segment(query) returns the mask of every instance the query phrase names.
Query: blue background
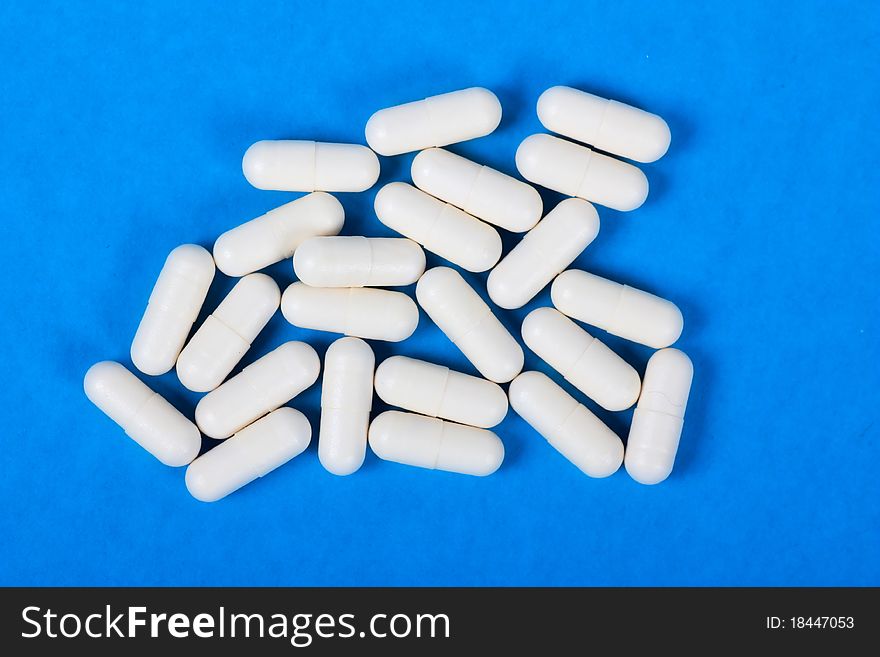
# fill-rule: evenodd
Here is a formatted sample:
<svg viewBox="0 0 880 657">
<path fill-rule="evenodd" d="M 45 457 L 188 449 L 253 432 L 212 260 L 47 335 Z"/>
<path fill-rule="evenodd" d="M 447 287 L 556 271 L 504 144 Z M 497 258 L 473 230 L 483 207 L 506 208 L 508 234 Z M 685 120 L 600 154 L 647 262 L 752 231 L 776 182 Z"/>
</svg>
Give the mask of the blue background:
<svg viewBox="0 0 880 657">
<path fill-rule="evenodd" d="M 0 584 L 263 585 L 722 585 L 880 584 L 878 266 L 880 6 L 876 3 L 639 3 L 577 2 L 344 3 L 6 2 L 0 4 L 0 171 L 3 366 Z M 241 154 L 256 139 L 293 138 L 362 143 L 365 121 L 376 109 L 475 84 L 492 88 L 501 99 L 505 117 L 495 134 L 451 149 L 512 174 L 517 143 L 541 128 L 533 108 L 540 92 L 555 84 L 571 85 L 647 108 L 667 118 L 674 138 L 669 155 L 645 168 L 652 190 L 645 207 L 627 215 L 600 208 L 602 231 L 575 265 L 675 300 L 687 320 L 679 345 L 695 362 L 696 374 L 676 470 L 660 487 L 639 486 L 622 470 L 605 481 L 585 478 L 512 412 L 498 429 L 508 455 L 499 473 L 484 479 L 410 468 L 368 457 L 361 471 L 347 478 L 332 477 L 318 465 L 315 439 L 302 457 L 217 504 L 201 504 L 186 494 L 183 469 L 165 468 L 131 441 L 81 393 L 82 374 L 98 359 L 129 361 L 128 349 L 153 283 L 169 250 L 187 241 L 210 248 L 219 233 L 296 197 L 251 189 L 240 172 Z M 378 360 L 399 352 L 475 372 L 424 314 L 415 338 L 401 345 L 375 344 Z M 366 194 L 339 194 L 346 211 L 344 234 L 390 235 L 371 211 L 377 186 Z M 286 339 L 309 339 L 321 354 L 335 337 L 287 326 L 279 312 L 243 361 L 248 364 Z M 191 417 L 198 396 L 182 390 L 173 373 L 147 381 Z M 650 350 L 600 333 L 642 373 Z M 382 159 L 381 183 L 409 177 L 410 156 Z M 318 427 L 318 383 L 292 402 Z M 547 290 L 525 308 L 502 316 L 515 335 L 527 311 L 550 303 Z M 201 317 L 218 303 L 234 282 L 218 274 Z M 632 414 L 597 413 L 624 438 Z M 289 260 L 268 270 L 284 286 L 294 280 Z M 548 371 L 531 353 L 526 368 Z M 486 275 L 466 277 L 484 290 Z M 547 209 L 561 197 L 545 193 Z"/>
</svg>

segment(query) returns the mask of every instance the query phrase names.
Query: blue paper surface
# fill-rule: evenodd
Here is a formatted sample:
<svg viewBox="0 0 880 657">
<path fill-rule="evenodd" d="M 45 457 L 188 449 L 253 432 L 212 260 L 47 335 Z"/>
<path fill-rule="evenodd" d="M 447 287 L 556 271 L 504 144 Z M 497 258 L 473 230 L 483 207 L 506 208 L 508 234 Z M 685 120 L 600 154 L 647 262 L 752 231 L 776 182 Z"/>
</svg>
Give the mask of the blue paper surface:
<svg viewBox="0 0 880 657">
<path fill-rule="evenodd" d="M 155 2 L 3 2 L 0 8 L 0 153 L 3 376 L 0 489 L 0 585 L 733 585 L 880 584 L 878 273 L 880 5 L 874 2 L 826 3 L 483 2 L 411 3 Z M 362 143 L 364 123 L 376 109 L 471 85 L 494 89 L 505 108 L 500 129 L 450 150 L 515 175 L 514 152 L 523 137 L 542 130 L 534 110 L 540 91 L 562 83 L 634 104 L 666 117 L 674 137 L 667 157 L 644 167 L 652 188 L 644 207 L 627 215 L 600 208 L 601 233 L 575 265 L 674 300 L 686 318 L 679 346 L 692 357 L 696 373 L 676 468 L 667 482 L 654 488 L 638 485 L 622 470 L 605 481 L 586 478 L 513 413 L 497 428 L 508 454 L 498 474 L 481 479 L 384 463 L 369 453 L 361 472 L 341 479 L 322 470 L 315 442 L 293 462 L 215 505 L 198 503 L 184 489 L 184 469 L 164 468 L 86 400 L 81 379 L 91 363 L 108 358 L 123 362 L 156 276 L 169 250 L 186 241 L 209 247 L 220 233 L 297 196 L 251 189 L 241 174 L 240 157 L 258 139 L 296 138 Z M 378 361 L 397 352 L 476 372 L 424 314 L 415 337 L 399 345 L 374 343 Z M 278 313 L 242 362 L 248 364 L 287 339 L 306 339 L 322 354 L 335 335 L 294 329 Z M 365 194 L 339 194 L 346 211 L 344 234 L 390 235 L 371 210 L 377 186 Z M 173 373 L 146 381 L 190 416 L 199 396 L 183 390 Z M 651 350 L 595 331 L 642 373 Z M 382 159 L 381 183 L 408 179 L 411 155 Z M 318 383 L 292 402 L 318 429 Z M 527 311 L 550 303 L 547 289 L 523 310 L 499 313 L 515 336 Z M 632 412 L 612 414 L 585 403 L 625 438 Z M 234 282 L 218 275 L 201 317 L 214 307 Z M 289 260 L 268 269 L 282 287 L 295 280 Z M 550 370 L 527 350 L 526 368 Z M 465 278 L 485 292 L 485 274 Z M 562 197 L 543 192 L 548 210 Z"/>
</svg>

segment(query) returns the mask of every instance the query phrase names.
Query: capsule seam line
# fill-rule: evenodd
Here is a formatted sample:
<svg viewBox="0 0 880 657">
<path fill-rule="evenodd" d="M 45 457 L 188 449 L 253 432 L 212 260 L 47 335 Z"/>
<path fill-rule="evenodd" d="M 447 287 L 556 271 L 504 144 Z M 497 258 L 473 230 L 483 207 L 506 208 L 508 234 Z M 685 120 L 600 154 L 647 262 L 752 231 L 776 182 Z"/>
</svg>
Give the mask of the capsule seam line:
<svg viewBox="0 0 880 657">
<path fill-rule="evenodd" d="M 470 206 L 471 198 L 479 180 L 484 171 L 487 167 L 483 164 L 478 171 L 471 184 L 468 189 L 467 193 L 464 198 L 462 205 L 462 209 L 470 214 L 470 209 L 469 211 L 468 206 Z"/>
<path fill-rule="evenodd" d="M 662 411 L 651 409 L 642 409 L 643 412 L 647 412 L 659 414 L 683 421 L 684 418 L 677 415 L 675 415 Z M 638 408 L 634 409 L 638 411 Z"/>
<path fill-rule="evenodd" d="M 435 197 L 431 197 L 438 201 L 440 208 L 433 218 L 426 232 L 424 243 L 433 242 L 433 238 L 434 232 L 437 227 L 439 220 L 448 205 L 452 205 L 439 200 Z"/>
<path fill-rule="evenodd" d="M 427 119 L 430 133 L 431 141 L 430 147 L 438 147 L 442 145 L 436 142 L 438 142 L 435 125 L 435 114 L 432 107 L 432 98 L 429 97 L 422 100 L 426 109 Z"/>
<path fill-rule="evenodd" d="M 350 319 L 351 310 L 352 302 L 351 297 L 353 293 L 357 288 L 348 288 L 348 293 L 346 301 L 344 306 L 343 327 L 345 335 L 351 335 L 349 323 Z"/>
<path fill-rule="evenodd" d="M 469 335 L 475 330 L 486 320 L 487 316 L 494 316 L 491 311 L 487 306 L 486 311 L 469 329 L 458 335 L 456 339 L 452 340 L 453 344 L 458 344 L 458 342 Z"/>
<path fill-rule="evenodd" d="M 267 405 L 265 400 L 265 396 L 259 388 L 253 385 L 250 376 L 246 376 L 243 380 L 245 384 L 252 392 L 256 393 L 257 397 L 261 402 L 261 408 L 265 409 L 259 417 L 262 417 L 272 410 L 271 408 L 266 408 Z M 244 374 L 247 368 L 246 368 L 239 374 Z"/>
<path fill-rule="evenodd" d="M 311 159 L 312 161 L 310 186 L 312 190 L 317 190 L 318 158 L 318 151 L 317 142 L 311 140 Z"/>
<path fill-rule="evenodd" d="M 450 376 L 450 371 L 447 367 L 446 370 L 442 389 L 438 401 L 436 408 L 434 410 L 434 414 L 435 416 L 439 415 L 440 410 L 443 406 L 443 402 L 444 402 Z"/>
<path fill-rule="evenodd" d="M 608 324 L 611 328 L 604 329 L 609 333 L 616 335 L 617 317 L 619 309 L 622 304 L 625 291 L 629 286 L 624 284 L 621 288 L 621 292 L 618 296 L 617 300 L 609 317 Z"/>
<path fill-rule="evenodd" d="M 365 238 L 367 243 L 369 256 L 368 259 L 367 269 L 362 279 L 362 287 L 368 286 L 371 280 L 375 257 L 374 256 L 374 242 L 367 238 Z"/>
<path fill-rule="evenodd" d="M 212 313 L 210 316 L 216 321 L 228 329 L 234 334 L 240 338 L 247 344 L 250 345 L 251 343 L 243 336 L 236 330 L 227 324 Z"/>
<path fill-rule="evenodd" d="M 270 218 L 271 231 L 278 245 L 282 259 L 286 259 L 294 254 L 287 252 L 285 232 L 282 227 L 283 219 L 279 218 Z"/>
<path fill-rule="evenodd" d="M 564 418 L 555 428 L 555 430 L 560 430 L 574 414 L 582 404 L 576 402 L 575 406 L 572 408 L 571 412 L 567 414 Z"/>
<path fill-rule="evenodd" d="M 667 412 L 653 409 L 642 409 L 648 412 L 663 414 L 674 418 L 683 420 L 684 412 L 686 408 L 686 404 L 683 406 L 675 403 L 664 393 L 660 391 L 649 391 L 649 394 L 654 395 L 658 395 L 661 397 L 671 406 L 682 409 L 682 413 L 681 417 Z M 638 405 L 636 409 L 638 411 Z"/>
<path fill-rule="evenodd" d="M 595 153 L 591 148 L 586 148 L 589 154 L 589 158 L 587 164 L 581 177 L 576 188 L 574 196 L 577 196 L 581 191 L 583 187 L 584 181 L 587 179 L 588 173 L 595 155 Z"/>
<path fill-rule="evenodd" d="M 566 368 L 566 371 L 561 371 L 561 372 L 566 380 L 569 380 L 569 375 L 574 369 L 578 362 L 580 361 L 593 345 L 597 338 L 593 337 L 592 339 L 580 354 L 576 358 L 572 359 L 571 363 L 571 367 Z"/>
<path fill-rule="evenodd" d="M 596 130 L 592 137 L 592 141 L 588 142 L 591 146 L 595 146 L 595 142 L 599 137 L 602 132 L 609 108 L 611 104 L 611 100 L 606 100 L 605 104 L 604 104 L 602 113 Z"/>
<path fill-rule="evenodd" d="M 440 439 L 438 443 L 434 459 L 432 464 L 431 469 L 436 470 L 438 465 L 440 456 L 445 438 L 446 423 L 443 421 L 438 419 L 437 421 L 441 423 L 441 432 Z"/>
<path fill-rule="evenodd" d="M 131 423 L 136 423 L 136 422 L 144 408 L 156 397 L 160 395 L 156 392 L 152 390 L 152 394 L 145 399 L 144 401 L 131 416 Z M 125 434 L 130 435 L 127 430 Z"/>
</svg>

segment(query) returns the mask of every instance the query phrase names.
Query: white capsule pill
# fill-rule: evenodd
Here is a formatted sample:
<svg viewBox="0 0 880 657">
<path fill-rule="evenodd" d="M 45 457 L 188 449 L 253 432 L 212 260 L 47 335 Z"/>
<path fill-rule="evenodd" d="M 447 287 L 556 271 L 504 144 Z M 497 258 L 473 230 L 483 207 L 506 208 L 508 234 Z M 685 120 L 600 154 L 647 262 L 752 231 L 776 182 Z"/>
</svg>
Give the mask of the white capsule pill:
<svg viewBox="0 0 880 657">
<path fill-rule="evenodd" d="M 647 178 L 641 170 L 630 164 L 591 150 L 587 147 L 545 134 L 536 134 L 528 137 L 521 143 L 516 152 L 516 165 L 521 175 L 529 181 L 566 195 L 582 198 L 618 211 L 631 211 L 641 206 L 647 198 L 649 187 Z"/>
<path fill-rule="evenodd" d="M 419 243 L 426 249 L 469 271 L 480 272 L 488 270 L 497 263 L 501 255 L 502 245 L 500 236 L 494 228 L 450 204 L 445 203 L 406 183 L 392 182 L 381 188 L 377 194 L 374 204 L 376 215 L 383 224 Z"/>
<path fill-rule="evenodd" d="M 308 447 L 311 437 L 311 428 L 307 419 L 300 411 L 287 407 L 281 407 L 238 432 L 191 463 L 187 469 L 185 479 L 186 486 L 193 497 L 204 502 L 214 502 L 278 468 L 300 454 Z"/>
<path fill-rule="evenodd" d="M 683 426 L 683 420 L 693 377 L 693 366 L 689 358 L 682 352 L 676 349 L 662 349 L 654 354 L 648 361 L 640 398 L 634 412 L 626 450 L 625 465 L 627 471 L 633 479 L 643 484 L 656 484 L 666 479 L 672 471 Z"/>
<path fill-rule="evenodd" d="M 217 439 L 227 438 L 261 417 L 281 406 L 314 383 L 320 371 L 320 361 L 314 349 L 306 343 L 290 340 L 250 365 L 201 399 L 196 408 L 195 415 L 197 426 L 208 436 Z"/>
<path fill-rule="evenodd" d="M 373 288 L 317 288 L 298 282 L 290 285 L 282 295 L 281 307 L 282 313 L 288 322 L 301 328 L 339 333 L 362 338 L 394 342 L 405 340 L 415 331 L 419 321 L 418 309 L 410 297 L 403 293 Z"/>
<path fill-rule="evenodd" d="M 481 298 L 455 270 L 445 267 L 436 267 L 425 273 L 416 285 L 416 296 L 420 305 L 441 330 L 462 352 L 485 378 L 498 383 L 510 381 L 521 371 L 524 360 L 523 350 Z"/>
<path fill-rule="evenodd" d="M 174 249 L 168 256 L 150 295 L 147 307 L 139 325 L 131 346 L 130 353 L 132 361 L 141 372 L 151 375 L 164 374 L 172 369 L 183 347 L 202 306 L 215 273 L 215 265 L 210 253 L 203 248 L 193 244 L 185 244 Z"/>
<path fill-rule="evenodd" d="M 242 161 L 242 170 L 249 183 L 257 189 L 297 192 L 362 192 L 373 186 L 379 177 L 380 167 L 378 159 L 373 151 L 362 145 L 293 140 L 257 141 L 247 149 Z"/>
<path fill-rule="evenodd" d="M 556 278 L 551 287 L 552 304 L 565 315 L 599 328 L 619 337 L 657 349 L 669 346 L 679 338 L 683 329 L 683 317 L 677 306 L 671 302 L 648 293 L 580 270 L 567 270 Z"/>
<path fill-rule="evenodd" d="M 217 266 L 224 274 L 234 277 L 241 277 L 292 256 L 299 245 L 306 239 L 319 235 L 337 235 L 344 224 L 344 209 L 336 198 L 323 192 L 316 192 L 290 202 L 224 233 L 215 241 L 213 252 Z"/>
<path fill-rule="evenodd" d="M 546 307 L 534 310 L 526 316 L 522 326 L 522 336 L 527 346 L 577 388 L 608 411 L 622 411 L 632 406 L 638 398 L 641 384 L 639 376 L 635 369 L 600 341 L 589 334 L 560 312 L 552 308 Z"/>
<path fill-rule="evenodd" d="M 547 376 L 537 371 L 528 371 L 521 374 L 511 383 L 509 391 L 511 407 L 569 461 L 590 477 L 600 478 L 609 476 L 618 470 L 624 458 L 624 447 L 619 437 L 584 406 L 580 404 Z"/>
<path fill-rule="evenodd" d="M 566 199 L 561 202 L 506 255 L 490 273 L 487 282 L 489 297 L 499 306 L 506 309 L 520 308 L 530 301 L 557 275 L 573 262 L 577 257 L 597 236 L 599 229 L 599 218 L 594 206 L 581 199 Z"/>
<path fill-rule="evenodd" d="M 397 411 L 387 411 L 374 418 L 369 429 L 369 443 L 373 452 L 381 459 L 412 466 L 478 476 L 484 476 L 494 473 L 500 466 L 504 457 L 504 445 L 495 433 L 484 429 L 462 425 L 430 417 Z"/>
<path fill-rule="evenodd" d="M 314 237 L 303 242 L 297 249 L 293 259 L 293 267 L 298 278 L 308 285 L 316 287 L 388 287 L 409 285 L 416 282 L 425 269 L 425 253 L 415 241 L 403 238 L 368 238 L 361 236 L 336 236 L 332 237 Z"/>
<path fill-rule="evenodd" d="M 378 111 L 371 116 L 365 128 L 366 140 L 370 147 L 380 155 L 391 156 L 437 146 L 443 146 L 480 137 L 492 133 L 501 121 L 502 110 L 499 100 L 491 91 L 480 87 L 466 89 L 429 97 L 423 100 L 407 103 Z"/>
<path fill-rule="evenodd" d="M 502 388 L 493 382 L 452 370 L 447 367 L 403 356 L 393 356 L 382 362 L 376 370 L 375 379 L 376 394 L 388 404 L 429 416 L 438 417 L 462 424 L 484 428 L 490 428 L 500 423 L 508 412 L 507 396 Z"/>
<path fill-rule="evenodd" d="M 669 127 L 661 117 L 619 102 L 599 97 L 570 87 L 556 86 L 547 90 L 538 98 L 537 109 L 539 120 L 549 130 L 616 155 L 644 163 L 655 162 L 667 152 L 671 138 Z"/>
<path fill-rule="evenodd" d="M 201 436 L 197 427 L 165 399 L 147 386 L 121 364 L 111 361 L 104 361 L 91 366 L 84 378 L 84 390 L 89 400 L 123 429 L 126 434 L 165 465 L 176 467 L 188 464 L 197 456 L 201 446 Z"/>
<path fill-rule="evenodd" d="M 254 273 L 241 278 L 213 313 L 209 315 L 180 354 L 176 368 L 181 383 L 189 389 L 198 392 L 207 392 L 219 386 L 245 354 L 253 341 L 268 322 L 279 306 L 281 293 L 273 279 L 264 274 Z"/>
<path fill-rule="evenodd" d="M 358 470 L 364 462 L 370 413 L 372 404 L 375 358 L 372 350 L 366 342 L 358 338 L 346 337 L 335 341 L 326 351 L 321 400 L 321 412 L 318 451 L 319 460 L 325 469 L 336 475 L 348 475 Z"/>
<path fill-rule="evenodd" d="M 417 187 L 429 194 L 455 206 L 482 220 L 513 232 L 524 232 L 533 227 L 541 217 L 543 206 L 541 196 L 534 187 L 489 167 L 481 165 L 443 149 L 433 148 L 420 152 L 413 161 L 411 171 L 413 181 Z"/>
</svg>

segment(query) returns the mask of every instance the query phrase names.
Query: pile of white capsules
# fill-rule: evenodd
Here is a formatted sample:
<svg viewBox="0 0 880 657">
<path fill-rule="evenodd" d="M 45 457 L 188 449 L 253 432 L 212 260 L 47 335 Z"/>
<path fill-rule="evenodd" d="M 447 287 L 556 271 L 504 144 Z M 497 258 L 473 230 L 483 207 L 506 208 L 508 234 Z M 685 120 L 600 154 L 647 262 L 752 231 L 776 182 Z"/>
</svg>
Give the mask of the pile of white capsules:
<svg viewBox="0 0 880 657">
<path fill-rule="evenodd" d="M 684 352 L 668 348 L 683 331 L 682 314 L 672 302 L 581 270 L 564 271 L 597 236 L 600 220 L 591 202 L 622 211 L 637 209 L 647 198 L 648 182 L 639 168 L 580 144 L 640 162 L 654 162 L 669 149 L 668 124 L 654 114 L 567 87 L 553 87 L 542 94 L 536 108 L 544 127 L 573 141 L 542 133 L 527 137 L 516 151 L 516 166 L 525 179 L 568 196 L 542 219 L 542 200 L 534 186 L 439 148 L 490 134 L 499 125 L 502 111 L 497 96 L 482 87 L 465 89 L 377 111 L 367 123 L 365 145 L 263 140 L 249 147 L 242 164 L 246 180 L 259 189 L 310 193 L 220 235 L 211 253 L 190 243 L 174 248 L 164 264 L 130 349 L 132 362 L 144 375 L 160 375 L 174 369 L 185 388 L 206 394 L 195 408 L 195 424 L 118 362 L 103 361 L 88 369 L 84 382 L 86 396 L 146 450 L 167 466 L 187 466 L 186 487 L 197 500 L 216 501 L 303 453 L 311 440 L 311 427 L 303 413 L 284 405 L 315 382 L 321 369 L 318 353 L 306 342 L 288 341 L 226 380 L 277 309 L 294 326 L 343 334 L 325 353 L 318 451 L 321 464 L 331 473 L 347 476 L 362 467 L 367 444 L 381 460 L 484 477 L 496 471 L 504 460 L 504 443 L 489 429 L 504 420 L 510 406 L 568 460 L 590 477 L 607 477 L 624 465 L 634 480 L 650 485 L 665 480 L 672 470 L 692 378 L 692 364 Z M 453 267 L 425 269 L 424 248 L 469 272 L 488 271 L 488 297 L 501 309 L 521 308 L 551 282 L 552 305 L 532 311 L 521 325 L 523 342 L 576 388 L 608 411 L 622 411 L 637 402 L 627 445 L 597 417 L 543 373 L 523 370 L 524 352 L 493 311 Z M 404 293 L 383 288 L 414 284 L 417 303 L 484 378 L 397 354 L 377 366 L 368 340 L 401 342 L 414 333 L 420 317 L 416 304 Z M 339 236 L 345 218 L 341 204 L 326 192 L 362 192 L 376 184 L 380 169 L 377 154 L 392 156 L 415 151 L 411 183 L 390 182 L 375 197 L 376 217 L 403 238 Z M 634 368 L 573 320 L 659 350 L 649 359 L 643 381 Z M 217 269 L 240 280 L 186 343 Z M 257 271 L 291 256 L 298 280 L 281 293 L 274 279 Z M 501 236 L 493 225 L 525 236 L 502 260 Z M 393 409 L 370 419 L 373 391 Z M 200 457 L 201 433 L 224 441 Z"/>
</svg>

